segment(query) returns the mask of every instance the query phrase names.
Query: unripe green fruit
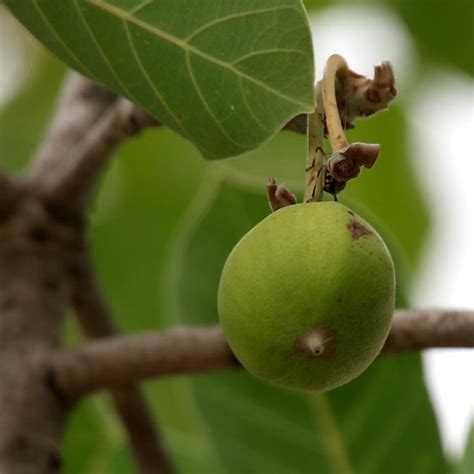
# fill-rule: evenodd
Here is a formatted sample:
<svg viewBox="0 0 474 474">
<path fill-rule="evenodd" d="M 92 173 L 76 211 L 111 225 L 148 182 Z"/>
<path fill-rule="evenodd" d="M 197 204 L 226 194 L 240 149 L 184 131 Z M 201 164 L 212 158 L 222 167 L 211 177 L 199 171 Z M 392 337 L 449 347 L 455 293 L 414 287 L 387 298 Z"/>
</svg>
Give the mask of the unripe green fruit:
<svg viewBox="0 0 474 474">
<path fill-rule="evenodd" d="M 228 343 L 238 359 L 248 371 L 272 383 L 290 388 L 322 391 L 334 388 L 350 381 L 366 369 L 380 352 L 388 333 L 394 308 L 395 284 L 393 261 L 384 242 L 371 226 L 345 206 L 334 202 L 290 205 L 281 209 L 266 218 L 246 234 L 235 247 L 227 259 L 219 285 L 218 306 L 220 318 Z"/>
</svg>

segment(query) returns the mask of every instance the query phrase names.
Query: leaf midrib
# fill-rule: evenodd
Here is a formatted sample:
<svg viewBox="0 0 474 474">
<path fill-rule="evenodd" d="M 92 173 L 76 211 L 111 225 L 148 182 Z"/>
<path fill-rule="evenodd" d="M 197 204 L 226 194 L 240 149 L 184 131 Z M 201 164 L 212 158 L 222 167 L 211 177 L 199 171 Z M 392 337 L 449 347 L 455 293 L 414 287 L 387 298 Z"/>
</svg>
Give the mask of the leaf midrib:
<svg viewBox="0 0 474 474">
<path fill-rule="evenodd" d="M 87 0 L 88 3 L 124 21 L 135 25 L 177 46 L 187 52 L 192 53 L 218 66 L 231 71 L 238 76 L 249 81 L 286 101 L 304 108 L 304 110 L 308 112 L 312 111 L 312 106 L 294 99 L 269 86 L 263 82 L 253 77 L 248 75 L 237 69 L 230 64 L 212 56 L 182 40 L 133 16 L 128 12 L 107 3 L 102 0 Z"/>
</svg>

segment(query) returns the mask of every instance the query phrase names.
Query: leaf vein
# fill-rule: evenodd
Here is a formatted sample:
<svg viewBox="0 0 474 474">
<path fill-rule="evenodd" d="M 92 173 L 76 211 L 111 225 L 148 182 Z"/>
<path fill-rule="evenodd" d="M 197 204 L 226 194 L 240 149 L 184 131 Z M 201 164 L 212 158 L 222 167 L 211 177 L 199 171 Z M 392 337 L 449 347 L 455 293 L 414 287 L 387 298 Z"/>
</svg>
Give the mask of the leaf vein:
<svg viewBox="0 0 474 474">
<path fill-rule="evenodd" d="M 153 3 L 153 0 L 144 0 L 143 2 L 137 5 L 131 9 L 128 13 L 133 15 L 138 13 L 141 10 L 152 3 Z"/>
<path fill-rule="evenodd" d="M 305 111 L 311 111 L 312 107 L 281 92 L 258 79 L 242 72 L 228 63 L 214 57 L 176 37 L 133 16 L 117 7 L 104 2 L 103 0 L 86 0 L 91 4 L 98 8 L 106 11 L 112 15 L 125 21 L 132 23 L 141 28 L 188 52 L 191 52 L 216 65 L 224 69 L 228 69 L 237 75 L 257 85 L 261 88 L 286 101 L 300 107 Z"/>
<path fill-rule="evenodd" d="M 242 78 L 239 78 L 239 84 L 241 91 L 243 100 L 246 107 L 249 113 L 253 119 L 260 128 L 266 132 L 271 132 L 271 130 L 265 127 L 257 116 L 256 116 L 248 102 L 247 97 L 244 90 Z"/>
<path fill-rule="evenodd" d="M 47 17 L 42 9 L 39 4 L 37 0 L 33 0 L 34 5 L 42 18 L 44 22 L 57 40 L 61 45 L 68 53 L 75 62 L 79 65 L 79 69 L 81 69 L 91 77 L 95 77 L 90 71 L 75 54 L 63 40 L 49 21 Z"/>
<path fill-rule="evenodd" d="M 279 52 L 284 52 L 298 54 L 306 58 L 309 56 L 300 51 L 295 49 L 287 48 L 275 48 L 273 49 L 268 49 L 256 51 L 243 55 L 238 58 L 231 63 L 229 63 L 233 66 L 249 58 L 261 55 L 274 53 Z"/>
<path fill-rule="evenodd" d="M 125 95 L 129 97 L 133 101 L 138 103 L 138 101 L 123 82 L 110 62 L 108 58 L 97 39 L 94 33 L 87 22 L 81 9 L 77 2 L 79 0 L 73 0 L 73 4 L 76 10 L 85 29 L 95 45 L 99 53 L 103 59 L 104 63 L 115 78 Z"/>
<path fill-rule="evenodd" d="M 204 106 L 208 113 L 215 123 L 219 129 L 228 140 L 236 146 L 245 151 L 245 146 L 235 141 L 228 133 L 214 114 L 201 90 L 201 89 L 196 79 L 191 63 L 189 51 L 186 56 L 186 65 L 192 82 Z"/>
<path fill-rule="evenodd" d="M 184 40 L 185 42 L 190 43 L 191 40 L 197 36 L 210 28 L 217 25 L 234 19 L 238 19 L 243 18 L 247 16 L 252 16 L 267 13 L 274 13 L 278 11 L 287 10 L 296 10 L 292 7 L 283 7 L 278 10 L 274 8 L 267 8 L 261 9 L 245 12 L 230 14 L 209 22 L 201 26 Z"/>
<path fill-rule="evenodd" d="M 126 33 L 130 49 L 134 57 L 138 67 L 143 76 L 145 80 L 149 85 L 158 100 L 162 103 L 165 108 L 173 118 L 176 124 L 186 137 L 189 137 L 189 133 L 184 127 L 166 101 L 163 96 L 160 92 L 156 87 L 143 64 L 142 60 L 139 56 L 132 38 L 129 27 L 127 22 L 123 21 L 123 23 Z"/>
</svg>

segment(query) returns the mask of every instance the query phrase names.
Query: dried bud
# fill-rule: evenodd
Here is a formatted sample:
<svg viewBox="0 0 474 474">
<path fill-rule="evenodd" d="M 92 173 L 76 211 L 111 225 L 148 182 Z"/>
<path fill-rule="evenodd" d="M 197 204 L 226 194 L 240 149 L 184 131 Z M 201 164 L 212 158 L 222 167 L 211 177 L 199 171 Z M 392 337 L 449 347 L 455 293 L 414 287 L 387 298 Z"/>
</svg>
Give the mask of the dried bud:
<svg viewBox="0 0 474 474">
<path fill-rule="evenodd" d="M 267 185 L 267 194 L 270 207 L 273 212 L 283 207 L 294 204 L 297 202 L 296 196 L 290 192 L 290 190 L 283 184 L 277 185 L 274 178 L 269 178 Z"/>
<path fill-rule="evenodd" d="M 339 181 L 348 181 L 358 176 L 360 172 L 360 167 L 363 166 L 370 169 L 374 164 L 380 152 L 380 145 L 376 144 L 368 144 L 356 142 L 336 152 L 328 161 L 328 169 L 332 176 Z"/>
<path fill-rule="evenodd" d="M 353 158 L 347 157 L 341 152 L 337 152 L 329 159 L 328 164 L 328 170 L 333 177 L 338 181 L 345 182 L 358 176 L 360 172 L 360 166 Z"/>
<path fill-rule="evenodd" d="M 397 93 L 393 68 L 389 62 L 385 61 L 382 64 L 375 66 L 374 79 L 370 79 L 350 71 L 345 77 L 339 77 L 340 83 L 337 92 L 337 99 L 342 122 L 346 129 L 354 127 L 353 123 L 356 118 L 369 116 L 381 110 L 386 109 L 391 101 L 396 97 Z"/>
<path fill-rule="evenodd" d="M 345 148 L 340 150 L 339 152 L 348 158 L 354 159 L 359 165 L 367 168 L 371 168 L 374 164 L 378 157 L 380 152 L 380 145 L 376 144 L 370 144 L 355 142 Z"/>
</svg>

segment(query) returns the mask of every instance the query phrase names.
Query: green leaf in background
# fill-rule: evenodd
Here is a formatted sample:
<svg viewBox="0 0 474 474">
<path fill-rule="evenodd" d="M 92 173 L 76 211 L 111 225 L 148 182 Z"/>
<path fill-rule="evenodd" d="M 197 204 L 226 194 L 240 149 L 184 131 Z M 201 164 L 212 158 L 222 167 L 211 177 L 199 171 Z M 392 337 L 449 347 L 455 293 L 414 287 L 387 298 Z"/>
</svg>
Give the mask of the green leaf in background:
<svg viewBox="0 0 474 474">
<path fill-rule="evenodd" d="M 456 472 L 459 474 L 472 474 L 474 471 L 474 423 L 473 422 L 465 447 L 464 454 L 459 470 Z"/>
<path fill-rule="evenodd" d="M 350 384 L 326 394 L 304 394 L 276 388 L 240 370 L 209 374 L 192 377 L 196 400 L 220 459 L 223 473 L 240 474 L 244 472 L 302 473 L 398 474 L 402 472 L 409 474 L 444 474 L 446 470 L 433 412 L 423 382 L 419 355 L 398 355 L 381 358 L 367 372 Z M 170 243 L 165 292 L 170 300 L 165 313 L 174 315 L 178 322 L 189 324 L 213 324 L 217 322 L 216 297 L 220 273 L 226 257 L 235 243 L 269 212 L 263 190 L 244 189 L 233 181 L 234 174 L 226 167 L 215 168 L 212 179 L 203 184 L 207 190 L 200 202 L 193 203 Z"/>
<path fill-rule="evenodd" d="M 456 0 L 449 2 L 445 0 L 389 0 L 396 9 L 413 35 L 422 55 L 429 57 L 435 61 L 459 68 L 469 74 L 474 74 L 474 37 L 473 33 L 474 3 L 470 0 Z"/>
<path fill-rule="evenodd" d="M 64 67 L 56 60 L 48 56 L 42 55 L 38 60 L 38 67 L 33 73 L 32 77 L 18 93 L 5 107 L 0 109 L 0 167 L 5 167 L 9 172 L 17 174 L 24 170 L 39 140 L 47 128 L 50 114 L 55 102 L 58 89 L 64 73 Z"/>
<path fill-rule="evenodd" d="M 61 0 L 7 0 L 7 5 L 19 20 L 43 43 L 69 65 L 86 75 L 106 84 L 122 95 L 141 105 L 162 122 L 195 144 L 205 157 L 215 159 L 236 155 L 257 147 L 277 132 L 287 121 L 300 112 L 313 110 L 314 104 L 313 92 L 314 72 L 311 36 L 305 11 L 300 0 L 238 0 L 159 0 Z"/>
</svg>

